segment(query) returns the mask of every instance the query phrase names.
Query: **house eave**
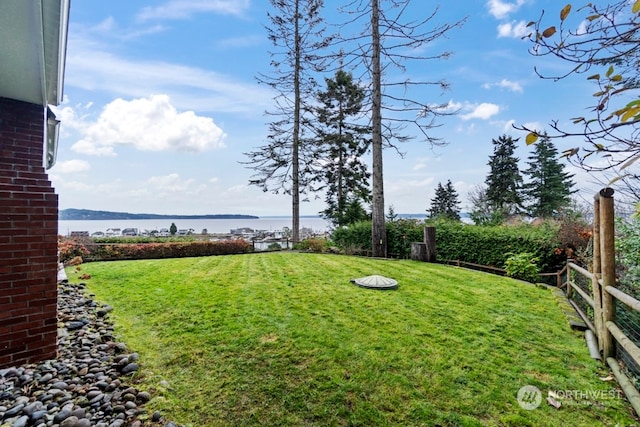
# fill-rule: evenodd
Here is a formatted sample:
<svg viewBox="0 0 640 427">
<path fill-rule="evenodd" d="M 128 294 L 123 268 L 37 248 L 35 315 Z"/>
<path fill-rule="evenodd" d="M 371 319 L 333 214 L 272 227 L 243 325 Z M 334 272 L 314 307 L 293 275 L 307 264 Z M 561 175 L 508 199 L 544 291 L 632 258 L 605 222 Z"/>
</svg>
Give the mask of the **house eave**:
<svg viewBox="0 0 640 427">
<path fill-rule="evenodd" d="M 62 102 L 70 0 L 1 0 L 0 5 L 0 39 L 4 42 L 0 43 L 0 97 L 14 99 L 44 106 L 58 105 Z"/>
</svg>

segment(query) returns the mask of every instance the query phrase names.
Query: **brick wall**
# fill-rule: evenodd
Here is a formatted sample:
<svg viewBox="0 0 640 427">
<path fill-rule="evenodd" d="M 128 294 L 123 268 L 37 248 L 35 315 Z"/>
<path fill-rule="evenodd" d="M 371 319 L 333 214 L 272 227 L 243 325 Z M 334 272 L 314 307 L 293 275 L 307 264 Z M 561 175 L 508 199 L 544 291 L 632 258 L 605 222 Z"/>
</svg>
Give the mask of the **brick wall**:
<svg viewBox="0 0 640 427">
<path fill-rule="evenodd" d="M 42 106 L 0 98 L 0 367 L 13 366 L 56 357 L 57 323 L 57 240 L 58 201 L 43 165 L 43 148 L 44 114 Z"/>
</svg>

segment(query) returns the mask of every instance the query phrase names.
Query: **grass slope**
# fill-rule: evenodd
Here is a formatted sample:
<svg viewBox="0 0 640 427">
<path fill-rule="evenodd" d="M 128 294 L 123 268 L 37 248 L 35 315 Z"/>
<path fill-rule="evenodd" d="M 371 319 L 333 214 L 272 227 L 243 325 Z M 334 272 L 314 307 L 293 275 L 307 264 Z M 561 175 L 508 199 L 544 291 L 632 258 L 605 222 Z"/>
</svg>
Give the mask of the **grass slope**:
<svg viewBox="0 0 640 427">
<path fill-rule="evenodd" d="M 170 419 L 193 426 L 252 425 L 383 426 L 387 425 L 494 426 L 560 426 L 629 425 L 634 422 L 628 406 L 620 399 L 607 398 L 565 402 L 559 411 L 544 402 L 547 391 L 577 390 L 605 395 L 615 384 L 598 379 L 607 375 L 600 364 L 590 359 L 582 335 L 572 331 L 549 290 L 500 277 L 442 265 L 315 254 L 278 252 L 235 256 L 83 264 L 80 273 L 93 276 L 87 283 L 99 301 L 113 305 L 118 336 L 141 355 L 143 388 L 156 392 L 149 406 L 163 412 Z M 350 283 L 349 279 L 378 273 L 398 280 L 400 288 L 395 291 L 366 290 Z M 543 391 L 543 403 L 537 410 L 523 410 L 515 400 L 519 388 L 533 384 Z M 69 272 L 72 281 L 79 272 Z"/>
</svg>

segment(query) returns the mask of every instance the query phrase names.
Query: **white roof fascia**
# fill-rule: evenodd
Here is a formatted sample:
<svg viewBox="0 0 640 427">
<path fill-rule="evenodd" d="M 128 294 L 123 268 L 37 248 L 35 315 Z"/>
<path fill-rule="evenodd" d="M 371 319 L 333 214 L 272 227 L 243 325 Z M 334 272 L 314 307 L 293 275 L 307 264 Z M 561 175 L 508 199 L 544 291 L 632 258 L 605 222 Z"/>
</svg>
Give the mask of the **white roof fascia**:
<svg viewBox="0 0 640 427">
<path fill-rule="evenodd" d="M 69 18 L 70 0 L 40 0 L 43 19 L 43 44 L 44 66 L 43 78 L 45 86 L 44 96 L 46 97 L 44 105 L 59 105 L 63 99 L 63 91 L 68 29 Z"/>
<path fill-rule="evenodd" d="M 46 106 L 47 102 L 46 90 L 47 86 L 46 77 L 46 69 L 45 65 L 46 57 L 44 50 L 45 31 L 44 24 L 43 8 L 40 0 L 40 5 L 34 4 L 30 11 L 31 25 L 31 30 L 37 33 L 34 42 L 37 46 L 34 46 L 34 58 L 37 62 L 36 66 L 40 77 L 40 89 L 41 105 Z"/>
</svg>

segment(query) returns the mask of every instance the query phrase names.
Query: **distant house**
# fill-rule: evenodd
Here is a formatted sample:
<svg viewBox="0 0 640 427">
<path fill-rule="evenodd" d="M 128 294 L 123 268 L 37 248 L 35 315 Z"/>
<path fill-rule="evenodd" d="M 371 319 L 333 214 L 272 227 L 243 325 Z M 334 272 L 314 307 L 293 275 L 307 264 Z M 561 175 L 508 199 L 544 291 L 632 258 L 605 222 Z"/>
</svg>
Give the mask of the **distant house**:
<svg viewBox="0 0 640 427">
<path fill-rule="evenodd" d="M 138 234 L 138 229 L 136 228 L 124 228 L 122 231 L 121 235 L 124 236 L 137 236 Z"/>
<path fill-rule="evenodd" d="M 242 227 L 244 228 L 232 229 L 230 230 L 230 234 L 235 237 L 240 238 L 246 239 L 248 240 L 253 238 L 256 236 L 256 232 L 252 229 L 247 227 Z"/>
<path fill-rule="evenodd" d="M 56 161 L 58 131 L 59 123 L 49 106 L 58 106 L 62 101 L 70 0 L 2 0 L 0 4 L 0 111 L 0 205 L 2 209 L 0 220 L 0 295 L 0 368 L 55 358 L 57 354 L 57 272 L 58 199 L 46 172 Z"/>
<path fill-rule="evenodd" d="M 284 231 L 280 230 L 277 230 L 272 232 L 271 233 L 273 237 L 273 238 L 278 239 L 282 239 L 286 237 Z"/>
<path fill-rule="evenodd" d="M 89 237 L 89 232 L 87 231 L 71 231 L 70 233 L 70 237 Z"/>
<path fill-rule="evenodd" d="M 106 231 L 106 236 L 109 237 L 117 237 L 122 235 L 121 230 L 120 228 L 108 228 Z"/>
</svg>

